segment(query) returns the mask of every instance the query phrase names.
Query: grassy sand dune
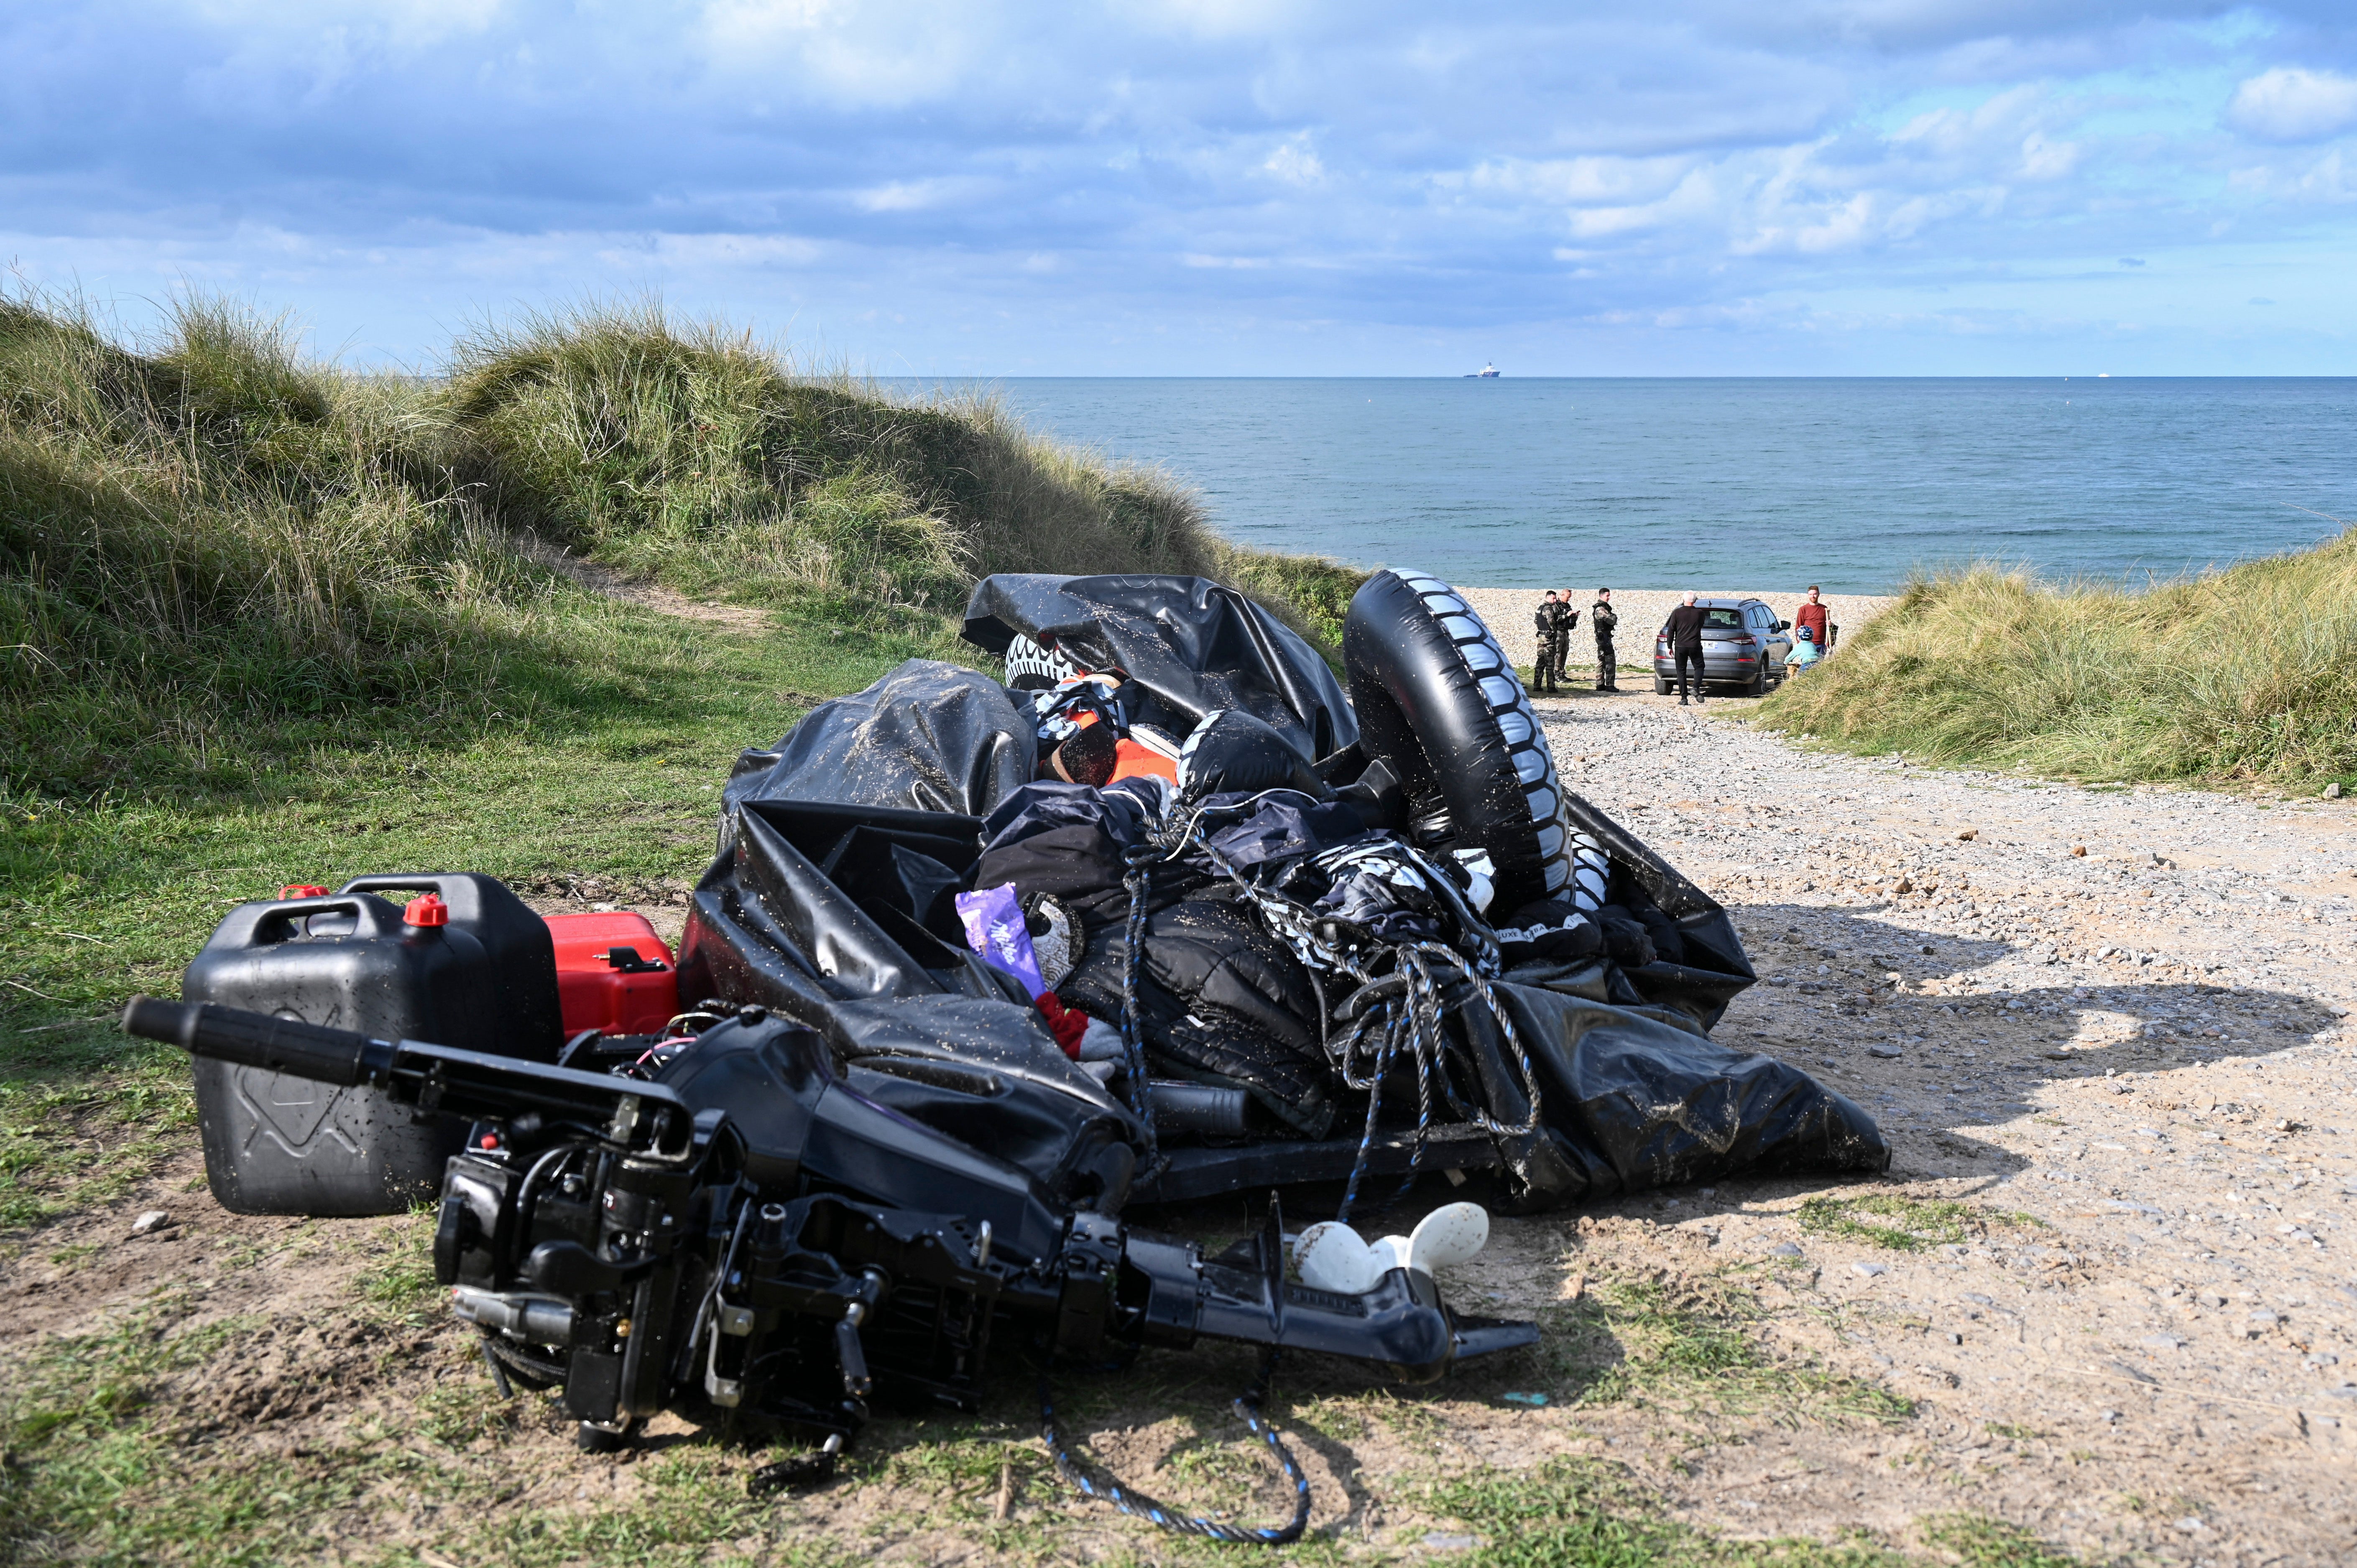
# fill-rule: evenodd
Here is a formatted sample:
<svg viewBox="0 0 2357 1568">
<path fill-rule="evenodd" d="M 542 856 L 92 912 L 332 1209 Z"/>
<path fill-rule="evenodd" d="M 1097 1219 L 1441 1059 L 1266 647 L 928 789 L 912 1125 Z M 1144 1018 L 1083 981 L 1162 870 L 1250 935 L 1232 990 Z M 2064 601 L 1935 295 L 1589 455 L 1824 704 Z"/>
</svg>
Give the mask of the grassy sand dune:
<svg viewBox="0 0 2357 1568">
<path fill-rule="evenodd" d="M 218 303 L 186 303 L 145 352 L 121 347 L 70 304 L 0 298 L 0 787 L 48 797 L 228 786 L 318 746 L 348 749 L 395 736 L 457 740 L 512 724 L 606 681 L 599 618 L 576 586 L 535 563 L 551 542 L 620 572 L 830 624 L 916 631 L 941 642 L 972 581 L 995 571 L 1200 573 L 1234 580 L 1297 626 L 1333 641 L 1358 575 L 1330 564 L 1238 550 L 1210 531 L 1193 494 L 1168 476 L 1040 441 L 990 400 L 900 401 L 845 375 L 810 376 L 746 334 L 670 319 L 655 307 L 595 307 L 479 330 L 455 345 L 446 378 L 357 377 L 303 359 L 287 327 Z"/>
<path fill-rule="evenodd" d="M 1763 707 L 1761 723 L 1866 752 L 1902 751 L 1922 759 L 1999 766 L 2088 779 L 2168 779 L 2255 783 L 2302 791 L 2357 780 L 2357 532 L 2309 551 L 2256 561 L 2139 592 L 2111 584 L 2045 585 L 2025 573 L 1985 566 L 1913 582 L 1895 605 L 1845 639 L 1840 656 L 1806 678 L 1790 682 Z"/>
</svg>

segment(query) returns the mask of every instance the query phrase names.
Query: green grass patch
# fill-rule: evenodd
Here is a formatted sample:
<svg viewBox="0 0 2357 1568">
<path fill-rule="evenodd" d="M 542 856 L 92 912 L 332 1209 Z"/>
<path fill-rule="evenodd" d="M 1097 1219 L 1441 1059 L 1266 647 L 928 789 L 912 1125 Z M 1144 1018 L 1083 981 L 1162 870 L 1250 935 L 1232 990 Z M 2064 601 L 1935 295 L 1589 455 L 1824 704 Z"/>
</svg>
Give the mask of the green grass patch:
<svg viewBox="0 0 2357 1568">
<path fill-rule="evenodd" d="M 473 869 L 522 883 L 597 877 L 621 897 L 692 884 L 710 855 L 719 784 L 743 746 L 773 743 L 818 695 L 856 689 L 903 658 L 954 652 L 939 618 L 850 626 L 782 614 L 775 629 L 748 636 L 673 620 L 568 588 L 561 606 L 579 657 L 538 671 L 512 721 L 488 734 L 393 736 L 347 747 L 318 745 L 230 780 L 162 799 L 0 800 L 0 913 L 15 934 L 1 968 L 0 1063 L 0 1119 L 21 1083 L 86 1084 L 94 1071 L 118 1073 L 102 1095 L 73 1088 L 42 1088 L 6 1124 L 34 1128 L 34 1144 L 0 1144 L 0 1158 L 44 1158 L 38 1125 L 59 1108 L 39 1096 L 85 1094 L 129 1115 L 168 1083 L 187 1105 L 185 1063 L 125 1039 L 111 1026 L 125 997 L 137 990 L 173 994 L 179 972 L 229 908 L 295 881 L 333 884 L 368 871 Z"/>
<path fill-rule="evenodd" d="M 1912 1413 L 1912 1403 L 1876 1385 L 1833 1374 L 1806 1361 L 1770 1353 L 1755 1327 L 1766 1314 L 1745 1271 L 1729 1271 L 1689 1280 L 1647 1278 L 1594 1281 L 1579 1301 L 1542 1313 L 1538 1367 L 1561 1396 L 1584 1404 L 1656 1403 L 1682 1411 L 1735 1413 L 1770 1411 L 1779 1419 L 1902 1421 Z"/>
<path fill-rule="evenodd" d="M 1901 1568 L 1906 1557 L 1868 1540 L 1822 1542 L 1802 1540 L 1728 1541 L 1663 1518 L 1657 1503 L 1638 1489 L 1620 1468 L 1589 1459 L 1563 1457 L 1526 1471 L 1482 1470 L 1433 1486 L 1425 1500 L 1432 1509 L 1461 1522 L 1481 1540 L 1480 1547 L 1454 1560 L 1484 1568 Z"/>
<path fill-rule="evenodd" d="M 746 1456 L 706 1444 L 688 1445 L 636 1461 L 639 1496 L 624 1504 L 578 1513 L 547 1509 L 506 1511 L 488 1524 L 446 1536 L 441 1552 L 464 1561 L 501 1563 L 506 1568 L 638 1568 L 642 1565 L 763 1564 L 765 1568 L 828 1568 L 866 1560 L 866 1554 L 843 1542 L 789 1542 L 780 1538 L 794 1521 L 774 1498 L 754 1498 L 748 1494 Z"/>
<path fill-rule="evenodd" d="M 1803 1232 L 1862 1240 L 1887 1249 L 1913 1251 L 1938 1245 L 1962 1243 L 1972 1230 L 1975 1217 L 1971 1206 L 1956 1201 L 1919 1199 L 1891 1195 L 1869 1195 L 1862 1197 L 1818 1196 L 1803 1201 L 1797 1214 Z"/>
<path fill-rule="evenodd" d="M 1966 1568 L 2079 1568 L 2082 1559 L 2043 1544 L 2034 1534 L 2008 1522 L 1979 1515 L 1953 1513 L 1921 1521 L 1919 1530 L 1926 1543 L 1952 1554 Z"/>
<path fill-rule="evenodd" d="M 1914 580 L 1896 603 L 1844 641 L 1840 657 L 1778 691 L 1759 711 L 1760 724 L 1867 754 L 1900 751 L 1923 760 L 2013 768 L 2088 780 L 2191 780 L 2256 783 L 2309 792 L 2333 782 L 2357 787 L 2357 532 L 2345 532 L 2316 548 L 2142 588 L 2101 583 L 2045 584 L 2024 573 L 1983 566 Z"/>
<path fill-rule="evenodd" d="M 58 1216 L 119 1201 L 187 1139 L 195 1125 L 194 1104 L 186 1062 L 176 1054 L 135 1046 L 102 1071 L 76 1071 L 73 1068 L 104 1053 L 85 1043 L 96 1026 L 74 1033 L 46 1032 L 41 1036 L 64 1066 L 38 1077 L 0 1076 L 0 1236 L 25 1230 Z M 0 1004 L 0 1020 L 13 1011 Z"/>
<path fill-rule="evenodd" d="M 1867 1194 L 1855 1197 L 1823 1195 L 1804 1200 L 1798 1211 L 1798 1223 L 1804 1233 L 1861 1240 L 1889 1250 L 1914 1251 L 1935 1246 L 1959 1244 L 1993 1229 L 2025 1229 L 2040 1225 L 2032 1216 L 1990 1209 L 1953 1200 L 1916 1198 L 1894 1194 Z"/>
<path fill-rule="evenodd" d="M 432 1246 L 435 1208 L 431 1204 L 419 1206 L 408 1215 L 380 1229 L 378 1241 L 371 1250 L 378 1257 L 360 1273 L 355 1284 L 360 1297 L 379 1308 L 397 1315 L 415 1316 L 440 1306 L 443 1294 L 433 1270 Z"/>
<path fill-rule="evenodd" d="M 301 1466 L 217 1470 L 176 1433 L 171 1411 L 160 1402 L 174 1377 L 208 1363 L 243 1328 L 234 1322 L 188 1323 L 189 1302 L 167 1294 L 106 1319 L 89 1333 L 48 1338 L 15 1361 L 0 1396 L 0 1551 L 12 1561 L 67 1560 L 102 1563 L 261 1562 L 289 1553 L 310 1529 L 317 1509 L 361 1487 L 361 1476 L 341 1469 L 332 1477 L 305 1477 Z"/>
</svg>

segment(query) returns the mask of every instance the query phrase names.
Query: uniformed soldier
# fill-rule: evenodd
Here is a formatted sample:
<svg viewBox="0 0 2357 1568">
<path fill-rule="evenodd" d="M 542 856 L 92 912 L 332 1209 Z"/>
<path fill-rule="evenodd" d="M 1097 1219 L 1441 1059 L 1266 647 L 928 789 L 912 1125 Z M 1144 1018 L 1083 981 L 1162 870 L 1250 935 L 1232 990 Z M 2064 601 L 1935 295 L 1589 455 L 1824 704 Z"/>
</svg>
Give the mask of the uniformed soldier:
<svg viewBox="0 0 2357 1568">
<path fill-rule="evenodd" d="M 1573 632 L 1579 621 L 1579 612 L 1573 607 L 1571 591 L 1566 589 L 1558 591 L 1557 612 L 1557 629 L 1550 689 L 1560 691 L 1566 664 Z"/>
<path fill-rule="evenodd" d="M 1534 650 L 1531 691 L 1535 694 L 1550 692 L 1553 688 L 1561 608 L 1557 592 L 1550 589 L 1534 612 Z"/>
<path fill-rule="evenodd" d="M 1614 641 L 1617 615 L 1610 603 L 1610 589 L 1599 588 L 1590 612 L 1590 624 L 1596 644 L 1598 670 L 1597 690 L 1600 692 L 1617 692 L 1617 657 Z"/>
</svg>

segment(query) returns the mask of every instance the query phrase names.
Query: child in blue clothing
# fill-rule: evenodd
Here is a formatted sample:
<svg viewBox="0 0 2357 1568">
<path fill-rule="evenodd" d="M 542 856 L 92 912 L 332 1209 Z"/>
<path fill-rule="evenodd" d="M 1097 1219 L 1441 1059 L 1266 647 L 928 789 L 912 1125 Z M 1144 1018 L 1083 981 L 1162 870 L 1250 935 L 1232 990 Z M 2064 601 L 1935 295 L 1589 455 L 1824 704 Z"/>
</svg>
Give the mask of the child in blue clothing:
<svg viewBox="0 0 2357 1568">
<path fill-rule="evenodd" d="M 1823 652 L 1816 645 L 1812 628 L 1804 625 L 1795 628 L 1793 646 L 1785 661 L 1794 673 L 1802 672 L 1811 668 L 1823 658 Z"/>
</svg>

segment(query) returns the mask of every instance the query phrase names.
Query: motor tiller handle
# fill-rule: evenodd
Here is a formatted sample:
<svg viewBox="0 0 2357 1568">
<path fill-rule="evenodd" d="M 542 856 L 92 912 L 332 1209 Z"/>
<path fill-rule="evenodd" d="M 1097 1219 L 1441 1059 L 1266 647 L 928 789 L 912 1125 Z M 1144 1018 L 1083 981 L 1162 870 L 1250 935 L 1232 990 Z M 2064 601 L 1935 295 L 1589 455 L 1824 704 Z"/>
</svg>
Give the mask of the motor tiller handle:
<svg viewBox="0 0 2357 1568">
<path fill-rule="evenodd" d="M 393 1047 L 360 1033 L 205 1003 L 180 1003 L 135 994 L 124 1011 L 122 1026 L 131 1035 L 177 1045 L 195 1055 L 250 1066 L 337 1086 L 353 1086 L 375 1078 L 391 1062 Z"/>
</svg>

